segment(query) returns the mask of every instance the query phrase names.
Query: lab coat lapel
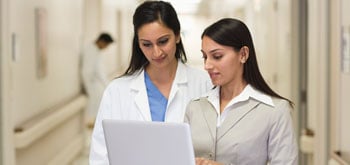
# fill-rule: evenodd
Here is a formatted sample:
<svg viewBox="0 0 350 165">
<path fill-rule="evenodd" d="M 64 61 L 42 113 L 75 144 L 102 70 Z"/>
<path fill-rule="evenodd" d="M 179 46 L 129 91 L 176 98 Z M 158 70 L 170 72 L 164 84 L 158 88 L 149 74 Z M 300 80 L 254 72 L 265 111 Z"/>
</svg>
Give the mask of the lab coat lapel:
<svg viewBox="0 0 350 165">
<path fill-rule="evenodd" d="M 137 106 L 138 111 L 139 111 L 144 119 L 144 120 L 149 121 L 153 120 L 151 118 L 151 117 L 149 105 L 148 100 L 147 92 L 144 79 L 144 71 L 141 71 L 131 83 L 131 91 L 132 89 L 134 93 L 135 91 L 135 97 L 134 101 Z"/>
<path fill-rule="evenodd" d="M 168 106 L 176 96 L 177 92 L 178 92 L 181 85 L 187 83 L 187 76 L 184 64 L 183 63 L 179 61 L 178 64 L 175 76 L 170 93 L 168 100 Z M 181 99 L 176 99 L 179 100 Z"/>
<path fill-rule="evenodd" d="M 235 108 L 228 112 L 228 114 L 226 118 L 222 124 L 218 129 L 217 136 L 218 140 L 219 140 L 231 129 L 241 120 L 255 108 L 259 103 L 259 102 L 253 99 L 248 99 L 248 101 L 237 103 L 238 104 L 244 104 L 240 106 L 236 108 Z"/>
</svg>

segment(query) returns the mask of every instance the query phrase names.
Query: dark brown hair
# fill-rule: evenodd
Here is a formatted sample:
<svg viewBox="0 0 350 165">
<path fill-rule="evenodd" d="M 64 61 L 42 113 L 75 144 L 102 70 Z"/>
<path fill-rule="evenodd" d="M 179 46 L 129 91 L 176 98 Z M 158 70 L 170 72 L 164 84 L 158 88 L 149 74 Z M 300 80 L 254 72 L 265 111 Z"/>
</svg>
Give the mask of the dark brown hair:
<svg viewBox="0 0 350 165">
<path fill-rule="evenodd" d="M 151 23 L 157 21 L 162 23 L 173 31 L 175 35 L 180 35 L 180 24 L 175 10 L 170 3 L 161 1 L 146 1 L 137 7 L 133 16 L 134 34 L 132 45 L 132 54 L 131 59 L 129 65 L 127 69 L 123 75 L 131 75 L 145 66 L 149 64 L 149 63 L 139 46 L 138 35 L 138 29 L 145 24 Z M 175 55 L 176 59 L 180 59 L 184 63 L 188 62 L 182 41 L 180 39 L 180 42 L 176 44 L 176 50 Z"/>
<path fill-rule="evenodd" d="M 241 21 L 236 19 L 230 18 L 224 18 L 214 23 L 205 29 L 201 37 L 202 39 L 205 35 L 210 38 L 217 43 L 223 45 L 232 47 L 235 51 L 239 51 L 243 46 L 247 46 L 249 49 L 249 57 L 244 65 L 243 76 L 244 80 L 258 90 L 268 95 L 282 99 L 287 100 L 293 108 L 293 102 L 286 98 L 281 96 L 272 90 L 266 82 L 260 72 L 257 61 L 256 54 L 252 38 L 249 30 L 247 26 Z"/>
</svg>

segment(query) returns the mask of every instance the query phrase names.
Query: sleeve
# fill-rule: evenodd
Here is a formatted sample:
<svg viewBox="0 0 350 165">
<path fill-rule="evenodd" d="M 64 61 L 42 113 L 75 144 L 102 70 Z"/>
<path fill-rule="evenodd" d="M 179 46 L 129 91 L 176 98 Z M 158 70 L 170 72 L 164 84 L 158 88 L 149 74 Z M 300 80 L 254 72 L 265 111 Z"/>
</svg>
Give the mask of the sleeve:
<svg viewBox="0 0 350 165">
<path fill-rule="evenodd" d="M 90 52 L 88 48 L 86 48 L 83 53 L 82 56 L 82 62 L 81 71 L 84 88 L 86 88 L 87 91 L 89 95 L 91 95 L 93 88 L 92 89 L 93 85 L 92 84 L 94 83 L 96 66 L 96 60 L 94 57 L 94 56 L 91 51 Z"/>
<path fill-rule="evenodd" d="M 283 104 L 277 105 L 275 110 L 276 114 L 274 117 L 272 128 L 269 134 L 268 147 L 268 151 L 269 165 L 298 165 L 298 149 L 295 136 L 291 114 L 290 114 L 292 109 L 287 101 L 283 101 Z"/>
<path fill-rule="evenodd" d="M 91 138 L 89 161 L 89 165 L 108 165 L 109 163 L 106 146 L 104 134 L 102 126 L 102 120 L 108 118 L 110 118 L 111 114 L 111 101 L 112 99 L 107 87 L 107 90 L 104 92 L 96 119 L 93 132 Z"/>
<path fill-rule="evenodd" d="M 107 85 L 109 81 L 108 82 L 108 77 L 106 72 L 105 65 L 103 65 L 103 61 L 101 57 L 100 58 L 96 67 L 95 73 L 98 80 L 105 86 L 107 86 Z"/>
</svg>

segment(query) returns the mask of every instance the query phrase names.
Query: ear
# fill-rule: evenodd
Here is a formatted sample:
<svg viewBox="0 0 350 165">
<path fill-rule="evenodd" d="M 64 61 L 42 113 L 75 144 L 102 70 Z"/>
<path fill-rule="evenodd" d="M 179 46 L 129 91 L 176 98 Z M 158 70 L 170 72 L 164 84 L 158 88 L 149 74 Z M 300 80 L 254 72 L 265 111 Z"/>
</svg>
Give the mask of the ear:
<svg viewBox="0 0 350 165">
<path fill-rule="evenodd" d="M 176 44 L 178 44 L 179 43 L 181 39 L 180 35 L 177 35 L 175 39 L 176 39 Z"/>
<path fill-rule="evenodd" d="M 240 50 L 240 62 L 243 64 L 248 60 L 249 56 L 249 48 L 247 46 L 243 46 Z"/>
</svg>

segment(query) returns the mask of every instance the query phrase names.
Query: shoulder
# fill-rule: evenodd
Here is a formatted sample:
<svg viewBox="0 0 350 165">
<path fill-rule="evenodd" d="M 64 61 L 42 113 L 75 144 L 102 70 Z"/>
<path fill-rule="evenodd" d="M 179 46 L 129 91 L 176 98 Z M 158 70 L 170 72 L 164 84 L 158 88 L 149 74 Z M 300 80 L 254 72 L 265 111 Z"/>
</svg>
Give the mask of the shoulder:
<svg viewBox="0 0 350 165">
<path fill-rule="evenodd" d="M 205 70 L 197 68 L 184 64 L 183 64 L 186 76 L 190 83 L 201 84 L 207 84 L 205 85 L 212 87 L 210 78 L 208 74 Z"/>
<path fill-rule="evenodd" d="M 272 112 L 277 119 L 281 118 L 288 117 L 291 115 L 293 107 L 292 109 L 292 107 L 287 100 L 273 97 L 272 98 L 274 105 L 273 110 Z M 285 117 L 282 117 L 283 116 Z"/>
<path fill-rule="evenodd" d="M 268 104 L 261 101 L 257 101 L 261 103 L 260 106 L 260 107 L 264 107 L 266 108 L 264 109 L 277 111 L 285 109 L 290 109 L 291 107 L 288 101 L 287 100 L 274 97 L 269 96 L 267 97 L 271 98 L 271 104 Z"/>
<path fill-rule="evenodd" d="M 276 110 L 287 109 L 291 110 L 292 108 L 288 101 L 287 100 L 274 97 L 272 97 L 272 100 L 275 106 L 275 108 Z"/>
<path fill-rule="evenodd" d="M 207 73 L 202 69 L 196 68 L 195 67 L 184 64 L 184 66 L 186 69 L 187 74 L 193 76 L 207 78 L 209 77 Z"/>
<path fill-rule="evenodd" d="M 193 118 L 197 118 L 203 115 L 198 115 L 204 112 L 209 113 L 210 113 L 213 115 L 217 114 L 215 109 L 212 105 L 208 100 L 207 97 L 198 97 L 200 98 L 193 99 L 189 102 L 186 108 L 186 116 L 188 120 L 192 120 Z"/>
<path fill-rule="evenodd" d="M 292 108 L 287 100 L 274 97 L 271 97 L 272 101 L 272 104 L 266 104 L 260 101 L 253 99 L 254 100 L 258 102 L 259 102 L 257 108 L 259 109 L 258 113 L 259 112 L 266 115 L 271 117 L 275 120 L 281 117 L 282 116 L 290 115 Z"/>
<path fill-rule="evenodd" d="M 129 88 L 131 84 L 131 82 L 133 82 L 137 77 L 137 75 L 135 74 L 131 75 L 126 75 L 119 77 L 116 78 L 111 81 L 108 85 L 106 89 L 107 91 L 114 90 L 122 90 L 129 89 Z"/>
<path fill-rule="evenodd" d="M 85 44 L 83 47 L 83 51 L 84 53 L 88 53 L 92 51 L 98 51 L 98 47 L 93 43 L 87 43 L 89 44 Z"/>
<path fill-rule="evenodd" d="M 196 103 L 209 102 L 207 96 L 200 96 L 202 97 L 193 98 L 191 101 L 191 102 Z"/>
<path fill-rule="evenodd" d="M 212 105 L 210 103 L 207 98 L 208 97 L 197 97 L 199 98 L 195 98 L 191 100 L 188 104 L 188 107 L 193 107 L 191 108 L 189 109 L 203 109 L 203 107 L 207 107 Z"/>
</svg>

